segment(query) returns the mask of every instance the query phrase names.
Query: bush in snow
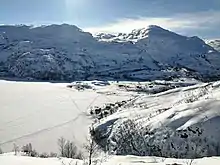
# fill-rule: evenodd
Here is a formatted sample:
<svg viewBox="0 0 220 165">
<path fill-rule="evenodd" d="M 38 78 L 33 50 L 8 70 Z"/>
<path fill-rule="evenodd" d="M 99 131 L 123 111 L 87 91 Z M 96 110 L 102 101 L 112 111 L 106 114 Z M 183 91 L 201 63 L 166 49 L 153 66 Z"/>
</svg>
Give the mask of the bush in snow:
<svg viewBox="0 0 220 165">
<path fill-rule="evenodd" d="M 49 155 L 49 157 L 57 157 L 58 156 L 57 153 L 51 152 Z"/>
<path fill-rule="evenodd" d="M 41 158 L 47 158 L 51 156 L 47 153 L 45 152 L 43 153 L 42 153 L 38 156 Z"/>
<path fill-rule="evenodd" d="M 144 144 L 145 145 L 143 136 L 140 125 L 137 124 L 131 120 L 126 120 L 128 121 L 125 121 L 119 126 L 117 130 L 117 134 L 113 134 L 115 135 L 111 138 L 111 142 L 108 143 L 114 145 L 108 147 L 112 148 L 110 149 L 116 153 L 114 154 L 124 155 L 128 154 L 137 155 L 142 155 L 141 151 L 139 150 L 139 146 Z"/>
<path fill-rule="evenodd" d="M 22 147 L 22 152 L 26 153 L 28 156 L 32 151 L 32 144 L 30 143 L 25 145 Z"/>
<path fill-rule="evenodd" d="M 36 150 L 34 150 L 31 143 L 30 143 L 28 144 L 27 144 L 23 146 L 21 151 L 23 152 L 27 155 L 33 157 L 38 157 L 39 154 L 38 154 Z"/>
<path fill-rule="evenodd" d="M 118 127 L 111 137 L 108 141 L 108 149 L 112 152 L 118 155 L 126 155 L 128 154 L 141 156 L 150 155 L 161 155 L 161 151 L 158 145 L 156 145 L 149 143 L 149 137 L 153 135 L 155 133 L 151 132 L 150 132 L 148 128 L 142 126 L 142 123 L 138 123 L 133 120 L 129 120 L 131 119 L 125 121 L 120 125 Z"/>
</svg>

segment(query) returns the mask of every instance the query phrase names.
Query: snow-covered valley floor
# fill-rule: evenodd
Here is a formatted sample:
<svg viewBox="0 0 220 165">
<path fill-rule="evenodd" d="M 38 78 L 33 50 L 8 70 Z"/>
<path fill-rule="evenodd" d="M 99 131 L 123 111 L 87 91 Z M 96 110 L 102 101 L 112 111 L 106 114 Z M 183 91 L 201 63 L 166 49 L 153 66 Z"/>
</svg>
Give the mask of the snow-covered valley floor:
<svg viewBox="0 0 220 165">
<path fill-rule="evenodd" d="M 87 112 L 89 107 L 97 105 L 100 106 L 106 103 L 129 99 L 131 97 L 131 93 L 119 92 L 115 89 L 113 85 L 104 86 L 94 85 L 95 90 L 79 91 L 71 88 L 67 88 L 68 84 L 62 83 L 32 82 L 25 82 L 5 81 L 1 80 L 0 83 L 0 146 L 5 152 L 12 151 L 14 142 L 20 147 L 28 143 L 32 143 L 33 147 L 39 152 L 57 152 L 57 140 L 62 136 L 68 139 L 73 140 L 80 145 L 84 144 L 88 132 L 88 128 L 92 121 Z M 116 92 L 113 94 L 110 92 Z"/>
</svg>

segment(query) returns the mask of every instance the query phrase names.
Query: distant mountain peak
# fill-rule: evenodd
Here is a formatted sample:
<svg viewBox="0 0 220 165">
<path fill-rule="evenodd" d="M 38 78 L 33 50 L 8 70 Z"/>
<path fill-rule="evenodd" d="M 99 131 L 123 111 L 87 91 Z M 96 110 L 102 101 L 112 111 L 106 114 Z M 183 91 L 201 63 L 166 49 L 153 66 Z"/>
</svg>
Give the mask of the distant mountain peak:
<svg viewBox="0 0 220 165">
<path fill-rule="evenodd" d="M 132 30 L 130 33 L 121 33 L 114 35 L 110 34 L 100 33 L 95 36 L 98 40 L 107 41 L 125 42 L 129 41 L 136 42 L 142 39 L 150 37 L 159 36 L 170 36 L 172 37 L 181 36 L 175 33 L 165 29 L 159 26 L 155 25 L 149 25 L 149 26 L 142 28 Z"/>
<path fill-rule="evenodd" d="M 148 29 L 162 29 L 165 30 L 163 28 L 157 25 L 150 25 L 149 24 Z"/>
<path fill-rule="evenodd" d="M 132 32 L 139 31 L 144 32 L 149 31 L 147 32 L 158 31 L 168 31 L 159 26 L 155 25 L 149 25 L 149 26 L 137 29 L 132 30 Z"/>
<path fill-rule="evenodd" d="M 141 39 L 148 37 L 152 35 L 160 35 L 162 33 L 166 33 L 170 31 L 164 29 L 159 26 L 155 25 L 151 25 L 149 26 L 144 28 L 136 29 L 132 30 L 132 32 L 128 34 L 130 35 L 134 35 L 134 38 Z"/>
</svg>

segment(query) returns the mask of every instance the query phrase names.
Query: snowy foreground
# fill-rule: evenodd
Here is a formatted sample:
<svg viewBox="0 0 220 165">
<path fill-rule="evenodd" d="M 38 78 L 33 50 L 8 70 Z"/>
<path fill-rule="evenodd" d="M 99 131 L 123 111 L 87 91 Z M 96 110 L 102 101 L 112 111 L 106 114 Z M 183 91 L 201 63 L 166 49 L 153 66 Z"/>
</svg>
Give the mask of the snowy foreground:
<svg viewBox="0 0 220 165">
<path fill-rule="evenodd" d="M 104 161 L 99 164 L 102 165 L 139 165 L 143 164 L 148 165 L 219 165 L 220 163 L 220 157 L 214 157 L 198 159 L 194 160 L 184 159 L 174 159 L 166 158 L 168 159 L 157 157 L 147 157 L 127 156 L 108 156 L 110 157 L 104 160 Z M 84 161 L 80 160 L 63 158 L 37 158 L 22 156 L 14 156 L 10 154 L 6 154 L 4 155 L 0 155 L 0 164 L 3 165 L 77 165 L 82 165 Z"/>
<path fill-rule="evenodd" d="M 79 146 L 83 144 L 88 133 L 88 128 L 95 118 L 96 120 L 95 128 L 99 130 L 104 134 L 107 141 L 112 152 L 119 154 L 123 152 L 118 149 L 121 143 L 117 141 L 121 134 L 120 129 L 128 119 L 133 120 L 149 130 L 150 136 L 146 135 L 145 143 L 149 140 L 150 144 L 154 145 L 161 149 L 163 155 L 169 157 L 176 154 L 176 157 L 185 157 L 196 156 L 205 158 L 193 160 L 192 164 L 201 165 L 215 165 L 220 164 L 220 157 L 205 157 L 219 154 L 220 130 L 219 126 L 220 122 L 219 118 L 220 114 L 220 82 L 206 83 L 202 83 L 192 80 L 183 80 L 172 82 L 159 81 L 151 82 L 102 82 L 98 81 L 82 82 L 75 82 L 71 84 L 60 83 L 30 82 L 0 81 L 0 91 L 1 95 L 0 104 L 0 146 L 4 152 L 11 152 L 14 143 L 20 147 L 30 142 L 38 152 L 57 152 L 57 139 L 62 136 L 70 140 L 74 139 Z M 35 158 L 20 156 L 15 156 L 12 154 L 4 154 L 0 156 L 0 165 L 64 165 L 62 164 L 73 165 L 83 163 L 82 161 L 62 158 Z M 191 159 L 167 159 L 156 157 L 114 156 L 110 156 L 102 163 L 107 165 L 116 164 L 126 165 L 131 164 L 151 164 L 166 165 L 175 163 L 185 165 L 190 164 Z M 113 103 L 124 100 L 128 100 L 124 106 L 98 120 L 99 114 L 89 114 L 92 108 L 102 107 L 107 103 Z M 142 143 L 143 138 L 134 137 L 134 141 L 140 153 L 134 153 L 137 151 L 129 150 L 126 151 L 128 155 L 139 154 L 145 152 Z M 123 129 L 123 133 L 128 132 Z"/>
</svg>

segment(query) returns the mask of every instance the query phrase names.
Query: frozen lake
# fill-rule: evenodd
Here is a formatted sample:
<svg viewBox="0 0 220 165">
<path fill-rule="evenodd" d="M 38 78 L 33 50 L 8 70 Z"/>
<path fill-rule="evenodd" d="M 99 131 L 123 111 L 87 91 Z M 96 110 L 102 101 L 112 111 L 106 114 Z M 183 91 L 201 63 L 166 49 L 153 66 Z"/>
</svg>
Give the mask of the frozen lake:
<svg viewBox="0 0 220 165">
<path fill-rule="evenodd" d="M 67 88 L 67 84 L 63 83 L 32 82 L 22 82 L 8 81 L 0 80 L 0 147 L 5 151 L 12 151 L 14 142 L 15 143 L 20 146 L 28 143 L 32 143 L 34 149 L 40 152 L 44 152 L 57 151 L 57 139 L 62 136 L 68 139 L 76 141 L 78 145 L 82 145 L 85 141 L 89 126 L 92 122 L 92 120 L 88 114 L 88 107 L 96 105 L 102 105 L 108 102 L 114 102 L 117 100 L 121 100 L 130 98 L 130 94 L 108 95 L 104 93 L 107 91 L 112 91 L 112 85 L 102 87 L 98 87 L 98 92 L 95 90 L 78 91 L 73 89 Z"/>
</svg>

